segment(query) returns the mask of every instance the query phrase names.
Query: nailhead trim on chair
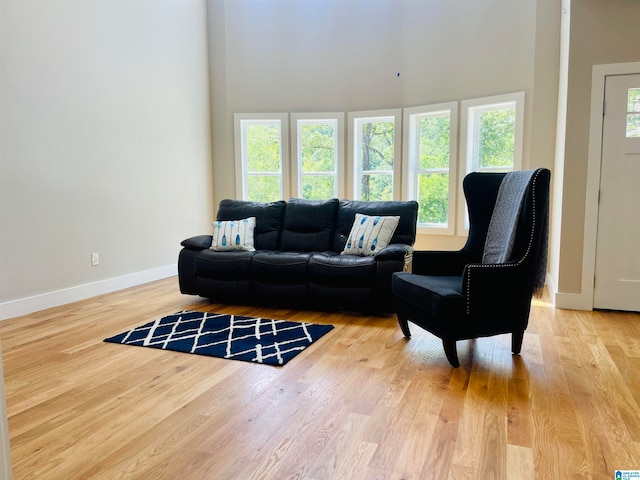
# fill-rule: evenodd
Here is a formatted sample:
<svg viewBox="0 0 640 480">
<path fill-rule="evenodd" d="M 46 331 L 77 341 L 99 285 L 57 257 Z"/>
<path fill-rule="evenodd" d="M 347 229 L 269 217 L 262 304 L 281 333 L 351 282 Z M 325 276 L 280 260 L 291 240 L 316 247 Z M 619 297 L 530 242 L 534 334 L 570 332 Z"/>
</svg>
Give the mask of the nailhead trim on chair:
<svg viewBox="0 0 640 480">
<path fill-rule="evenodd" d="M 468 265 L 467 270 L 466 315 L 470 315 L 471 309 L 470 295 L 471 289 L 471 270 L 476 267 L 483 268 L 509 268 L 518 266 L 527 258 L 531 250 L 536 229 L 536 210 L 537 212 L 536 203 L 536 181 L 542 169 L 538 169 L 534 175 L 532 183 L 533 186 L 532 191 L 532 195 L 533 213 L 531 234 L 530 237 L 526 252 L 518 262 L 513 264 L 472 264 Z"/>
</svg>

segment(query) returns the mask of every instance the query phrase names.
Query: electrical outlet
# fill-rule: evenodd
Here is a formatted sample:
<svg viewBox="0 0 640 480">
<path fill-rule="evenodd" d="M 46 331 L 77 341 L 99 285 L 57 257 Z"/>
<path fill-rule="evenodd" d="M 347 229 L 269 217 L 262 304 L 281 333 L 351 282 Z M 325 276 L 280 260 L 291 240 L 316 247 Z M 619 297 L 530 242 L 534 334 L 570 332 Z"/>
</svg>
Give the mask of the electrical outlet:
<svg viewBox="0 0 640 480">
<path fill-rule="evenodd" d="M 93 252 L 95 253 L 91 253 L 91 265 L 94 266 L 98 266 L 99 264 L 99 253 L 97 252 Z"/>
</svg>

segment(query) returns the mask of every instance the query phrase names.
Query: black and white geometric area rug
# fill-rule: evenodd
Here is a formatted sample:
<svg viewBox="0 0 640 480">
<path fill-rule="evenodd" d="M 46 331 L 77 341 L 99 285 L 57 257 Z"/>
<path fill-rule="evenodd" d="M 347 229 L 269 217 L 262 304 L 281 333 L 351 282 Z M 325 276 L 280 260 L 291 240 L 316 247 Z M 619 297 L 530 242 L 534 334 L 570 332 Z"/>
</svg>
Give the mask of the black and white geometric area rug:
<svg viewBox="0 0 640 480">
<path fill-rule="evenodd" d="M 283 365 L 311 344 L 333 329 L 332 325 L 305 323 L 235 315 L 188 311 L 181 311 L 103 340 L 107 342 L 148 347 L 273 365 Z"/>
</svg>

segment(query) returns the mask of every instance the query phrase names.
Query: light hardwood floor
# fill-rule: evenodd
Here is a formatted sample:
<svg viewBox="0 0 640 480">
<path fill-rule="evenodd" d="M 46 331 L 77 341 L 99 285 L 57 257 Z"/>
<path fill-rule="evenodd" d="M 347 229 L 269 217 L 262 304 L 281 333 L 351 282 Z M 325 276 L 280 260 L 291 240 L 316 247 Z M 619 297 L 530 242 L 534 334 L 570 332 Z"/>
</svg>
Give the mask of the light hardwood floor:
<svg viewBox="0 0 640 480">
<path fill-rule="evenodd" d="M 615 469 L 640 469 L 640 314 L 559 311 L 543 301 L 535 301 L 521 356 L 511 356 L 508 335 L 458 343 L 461 368 L 451 369 L 438 339 L 414 326 L 411 340 L 404 339 L 394 317 L 218 305 L 178 293 L 176 277 L 38 313 L 0 322 L 14 479 L 306 479 L 613 479 Z M 282 368 L 101 342 L 106 337 L 184 308 L 333 324 L 336 328 Z"/>
</svg>

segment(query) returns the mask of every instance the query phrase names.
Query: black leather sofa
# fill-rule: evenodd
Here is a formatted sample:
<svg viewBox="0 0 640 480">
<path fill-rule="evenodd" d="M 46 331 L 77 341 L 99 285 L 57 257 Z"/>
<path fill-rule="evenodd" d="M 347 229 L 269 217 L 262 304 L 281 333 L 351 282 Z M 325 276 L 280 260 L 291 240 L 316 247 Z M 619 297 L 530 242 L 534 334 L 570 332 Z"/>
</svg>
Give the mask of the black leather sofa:
<svg viewBox="0 0 640 480">
<path fill-rule="evenodd" d="M 292 199 L 287 202 L 281 201 L 262 203 L 223 199 L 218 209 L 217 221 L 229 221 L 255 217 L 254 243 L 255 251 L 211 251 L 212 235 L 202 235 L 183 240 L 178 262 L 179 283 L 181 293 L 199 295 L 220 303 L 264 304 L 302 308 L 341 309 L 366 312 L 393 312 L 391 279 L 394 272 L 403 271 L 410 260 L 415 239 L 418 203 L 414 201 L 383 201 L 369 202 L 333 199 L 319 201 Z M 354 222 L 356 213 L 372 216 L 400 216 L 399 222 L 389 244 L 373 256 L 341 255 Z"/>
</svg>

